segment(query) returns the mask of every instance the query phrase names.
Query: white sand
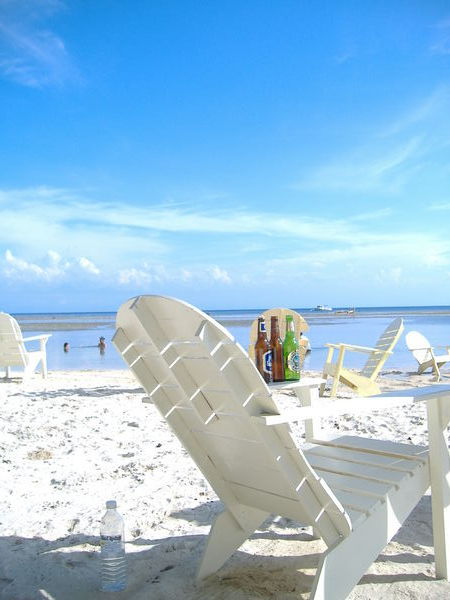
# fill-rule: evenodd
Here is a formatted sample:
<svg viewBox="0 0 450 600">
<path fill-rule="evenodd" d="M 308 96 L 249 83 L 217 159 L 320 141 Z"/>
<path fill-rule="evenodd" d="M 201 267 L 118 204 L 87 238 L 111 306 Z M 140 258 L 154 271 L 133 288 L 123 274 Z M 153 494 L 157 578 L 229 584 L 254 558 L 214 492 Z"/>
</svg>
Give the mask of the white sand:
<svg viewBox="0 0 450 600">
<path fill-rule="evenodd" d="M 217 498 L 152 405 L 141 403 L 144 393 L 127 370 L 103 372 L 51 372 L 46 382 L 37 376 L 25 383 L 0 381 L 0 456 L 2 461 L 0 500 L 0 599 L 5 600 L 93 600 L 111 597 L 135 600 L 276 600 L 307 599 L 322 542 L 310 540 L 308 533 L 286 519 L 273 519 L 244 544 L 217 574 L 198 584 L 194 578 L 211 520 L 221 508 Z M 350 599 L 440 599 L 450 596 L 450 583 L 434 580 L 430 499 L 427 495 L 351 594 Z M 106 499 L 115 498 L 125 519 L 130 583 L 125 593 L 105 594 L 98 591 L 99 553 L 98 530 Z M 396 440 L 427 444 L 425 409 L 419 405 L 357 419 L 346 416 L 327 423 L 332 427 Z M 383 390 L 431 383 L 431 375 L 419 376 L 389 372 L 382 375 Z M 296 399 L 287 394 L 279 394 L 280 405 L 290 405 Z"/>
</svg>

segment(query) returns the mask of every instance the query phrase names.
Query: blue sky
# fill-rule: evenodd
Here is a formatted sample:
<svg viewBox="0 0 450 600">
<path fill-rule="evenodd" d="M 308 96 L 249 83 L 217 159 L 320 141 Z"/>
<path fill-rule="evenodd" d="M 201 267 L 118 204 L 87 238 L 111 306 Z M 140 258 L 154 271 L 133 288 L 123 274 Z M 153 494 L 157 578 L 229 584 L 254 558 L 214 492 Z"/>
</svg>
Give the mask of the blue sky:
<svg viewBox="0 0 450 600">
<path fill-rule="evenodd" d="M 450 304 L 450 5 L 448 1 L 265 1 L 97 0 L 93 2 L 49 0 L 0 0 L 0 310 L 12 312 L 116 310 L 125 299 L 144 292 L 176 296 L 204 308 L 337 306 Z"/>
</svg>

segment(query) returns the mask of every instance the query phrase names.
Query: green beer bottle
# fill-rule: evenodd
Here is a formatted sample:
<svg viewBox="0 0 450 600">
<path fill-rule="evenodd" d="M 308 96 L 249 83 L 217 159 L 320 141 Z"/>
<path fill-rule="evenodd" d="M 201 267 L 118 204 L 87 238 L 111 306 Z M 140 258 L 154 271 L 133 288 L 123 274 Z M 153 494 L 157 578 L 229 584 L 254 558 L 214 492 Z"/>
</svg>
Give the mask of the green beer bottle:
<svg viewBox="0 0 450 600">
<path fill-rule="evenodd" d="M 295 332 L 293 318 L 291 315 L 286 315 L 286 332 L 283 344 L 284 377 L 286 381 L 300 380 L 299 357 L 299 346 L 298 341 L 295 336 Z"/>
</svg>

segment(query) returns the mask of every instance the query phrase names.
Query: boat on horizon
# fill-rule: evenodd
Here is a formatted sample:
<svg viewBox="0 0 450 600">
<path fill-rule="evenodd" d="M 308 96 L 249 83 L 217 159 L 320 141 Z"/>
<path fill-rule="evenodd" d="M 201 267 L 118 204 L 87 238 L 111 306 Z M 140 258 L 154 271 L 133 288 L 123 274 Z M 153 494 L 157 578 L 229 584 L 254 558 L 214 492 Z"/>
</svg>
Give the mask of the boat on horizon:
<svg viewBox="0 0 450 600">
<path fill-rule="evenodd" d="M 317 305 L 315 309 L 313 310 L 322 311 L 331 311 L 333 310 L 330 306 L 326 305 Z"/>
<path fill-rule="evenodd" d="M 348 308 L 346 309 L 335 310 L 335 314 L 355 315 L 355 308 Z"/>
</svg>

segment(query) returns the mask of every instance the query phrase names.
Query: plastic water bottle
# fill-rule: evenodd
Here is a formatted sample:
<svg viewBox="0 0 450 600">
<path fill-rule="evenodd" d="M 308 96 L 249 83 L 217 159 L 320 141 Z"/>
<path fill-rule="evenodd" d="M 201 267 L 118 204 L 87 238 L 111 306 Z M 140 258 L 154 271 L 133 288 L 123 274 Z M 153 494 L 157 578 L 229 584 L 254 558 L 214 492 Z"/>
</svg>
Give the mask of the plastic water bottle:
<svg viewBox="0 0 450 600">
<path fill-rule="evenodd" d="M 117 504 L 115 500 L 110 500 L 106 502 L 106 512 L 102 518 L 100 531 L 101 545 L 101 590 L 107 592 L 122 591 L 126 586 L 126 562 L 124 540 L 124 522 L 122 517 L 117 511 Z"/>
</svg>

